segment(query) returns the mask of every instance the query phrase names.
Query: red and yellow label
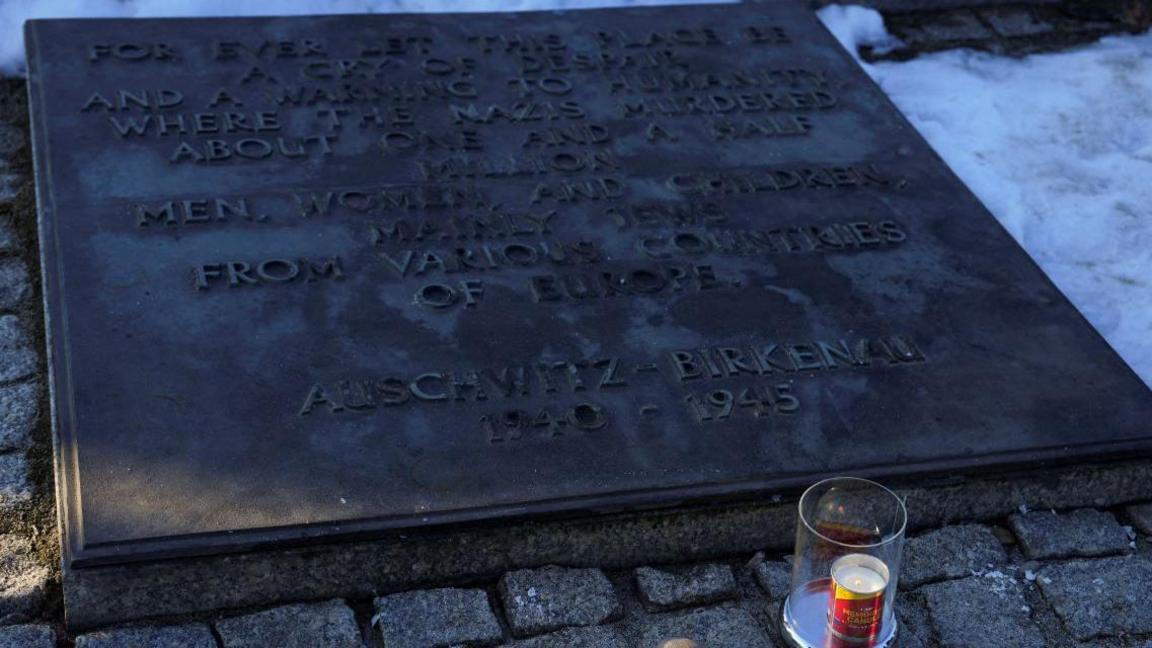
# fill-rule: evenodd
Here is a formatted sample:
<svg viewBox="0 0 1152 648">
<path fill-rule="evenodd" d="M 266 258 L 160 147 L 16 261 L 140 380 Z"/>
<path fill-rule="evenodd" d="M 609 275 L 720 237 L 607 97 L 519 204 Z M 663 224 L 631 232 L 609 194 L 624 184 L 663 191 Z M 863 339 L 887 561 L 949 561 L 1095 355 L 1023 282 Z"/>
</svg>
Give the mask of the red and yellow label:
<svg viewBox="0 0 1152 648">
<path fill-rule="evenodd" d="M 884 603 L 884 591 L 862 594 L 848 589 L 833 581 L 831 596 L 833 600 L 829 613 L 829 621 L 832 632 L 846 639 L 865 640 L 874 638 L 880 633 Z"/>
</svg>

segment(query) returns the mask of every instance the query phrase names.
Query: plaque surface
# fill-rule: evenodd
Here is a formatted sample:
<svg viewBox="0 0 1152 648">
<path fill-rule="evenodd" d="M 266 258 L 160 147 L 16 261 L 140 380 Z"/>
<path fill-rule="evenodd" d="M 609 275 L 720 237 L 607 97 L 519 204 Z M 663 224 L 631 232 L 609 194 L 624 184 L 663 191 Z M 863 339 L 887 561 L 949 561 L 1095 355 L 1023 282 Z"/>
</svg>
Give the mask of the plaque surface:
<svg viewBox="0 0 1152 648">
<path fill-rule="evenodd" d="M 560 12 L 556 13 L 112 21 L 33 21 L 27 27 L 41 234 L 66 565 L 71 568 L 382 534 L 414 527 L 668 505 L 793 489 L 831 472 L 883 476 L 957 474 L 1143 451 L 1152 446 L 1152 400 L 1146 388 L 956 178 L 808 11 L 797 3 Z"/>
</svg>

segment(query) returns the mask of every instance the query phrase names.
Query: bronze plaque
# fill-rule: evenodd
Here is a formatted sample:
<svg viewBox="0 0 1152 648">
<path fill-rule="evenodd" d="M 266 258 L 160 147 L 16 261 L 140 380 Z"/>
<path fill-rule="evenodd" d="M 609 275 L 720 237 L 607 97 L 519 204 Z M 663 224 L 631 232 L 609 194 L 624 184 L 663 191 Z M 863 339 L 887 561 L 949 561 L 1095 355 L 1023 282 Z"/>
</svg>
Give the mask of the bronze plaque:
<svg viewBox="0 0 1152 648">
<path fill-rule="evenodd" d="M 30 22 L 28 44 L 59 480 L 68 568 L 383 535 L 401 529 L 530 516 L 616 511 L 787 491 L 834 472 L 887 477 L 959 473 L 1142 452 L 1151 446 L 1149 391 L 949 170 L 804 6 L 774 3 L 541 13 Z"/>
</svg>

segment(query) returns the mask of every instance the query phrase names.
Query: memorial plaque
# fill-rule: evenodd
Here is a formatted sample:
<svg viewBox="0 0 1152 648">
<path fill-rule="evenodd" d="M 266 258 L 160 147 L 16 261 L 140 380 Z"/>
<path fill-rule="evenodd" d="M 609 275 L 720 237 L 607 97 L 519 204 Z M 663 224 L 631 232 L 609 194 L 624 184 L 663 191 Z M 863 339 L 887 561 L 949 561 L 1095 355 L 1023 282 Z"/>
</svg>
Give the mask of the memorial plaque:
<svg viewBox="0 0 1152 648">
<path fill-rule="evenodd" d="M 656 507 L 787 491 L 834 472 L 877 476 L 952 475 L 1142 452 L 1152 447 L 1150 392 L 949 170 L 803 5 L 774 3 L 522 14 L 353 16 L 174 20 L 32 21 L 27 30 L 58 470 L 67 569 L 389 535 L 397 530 Z"/>
</svg>

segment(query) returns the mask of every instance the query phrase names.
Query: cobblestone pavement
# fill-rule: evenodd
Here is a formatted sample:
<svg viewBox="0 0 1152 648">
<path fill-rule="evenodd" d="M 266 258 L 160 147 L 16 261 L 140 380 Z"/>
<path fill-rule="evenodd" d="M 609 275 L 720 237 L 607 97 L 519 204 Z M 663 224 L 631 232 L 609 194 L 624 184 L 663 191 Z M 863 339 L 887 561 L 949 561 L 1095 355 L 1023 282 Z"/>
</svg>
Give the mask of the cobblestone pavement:
<svg viewBox="0 0 1152 648">
<path fill-rule="evenodd" d="M 961 47 L 1015 55 L 1057 50 L 1093 41 L 1110 34 L 1140 32 L 1152 25 L 1152 0 L 1033 0 L 1029 2 L 1005 2 L 1001 0 L 813 0 L 814 7 L 829 4 L 857 4 L 875 8 L 883 13 L 888 30 L 904 44 L 900 47 L 885 52 L 862 51 L 866 59 L 907 59 L 921 53 Z"/>
<path fill-rule="evenodd" d="M 36 249 L 34 198 L 31 183 L 30 147 L 27 138 L 27 109 L 23 80 L 0 79 L 0 647 L 31 645 L 43 634 L 42 629 L 12 629 L 13 625 L 27 620 L 59 617 L 61 610 L 51 460 L 51 434 L 46 412 L 46 388 L 43 370 L 42 313 L 38 296 L 38 256 Z"/>
<path fill-rule="evenodd" d="M 218 611 L 212 615 L 70 635 L 63 629 L 43 359 L 43 341 L 24 83 L 0 78 L 0 648 L 276 647 L 361 647 L 508 646 L 518 648 L 598 648 L 657 647 L 672 637 L 689 637 L 703 647 L 755 648 L 781 646 L 775 623 L 790 580 L 785 555 L 775 552 L 715 556 L 711 561 L 676 565 L 637 565 L 625 570 L 553 565 L 498 574 L 489 579 L 403 592 L 382 592 L 375 599 L 311 601 L 260 609 Z M 973 501 L 949 508 L 943 489 L 933 497 L 943 510 L 912 512 L 923 521 L 908 542 L 898 601 L 904 647 L 1038 646 L 1100 648 L 1152 648 L 1152 615 L 1145 602 L 1152 589 L 1152 501 L 1132 503 L 1132 493 L 1148 493 L 1149 487 L 1121 488 L 1107 479 L 1093 480 L 1090 470 L 1073 502 L 1067 484 L 1050 489 L 1065 499 L 1045 502 L 1061 510 L 1005 512 L 1003 500 L 1030 492 L 1007 483 L 1001 492 L 974 494 L 959 485 L 954 492 Z M 896 56 L 960 45 L 1019 53 L 1146 26 L 1152 14 L 1146 1 L 998 3 L 985 0 L 867 0 L 885 11 L 890 26 L 910 47 Z M 983 511 L 955 524 L 951 510 Z"/>
<path fill-rule="evenodd" d="M 700 647 L 763 648 L 782 646 L 775 625 L 790 578 L 786 555 L 760 553 L 688 565 L 656 565 L 613 571 L 552 566 L 514 571 L 488 581 L 389 594 L 370 600 L 330 600 L 227 613 L 193 621 L 104 629 L 75 637 L 75 648 L 128 648 L 174 646 L 238 648 L 345 647 L 422 648 L 456 646 L 506 646 L 510 648 L 661 648 L 668 639 L 683 637 L 695 640 Z M 1001 646 L 1021 647 L 1152 648 L 1152 616 L 1145 607 L 1146 592 L 1152 591 L 1152 538 L 1147 533 L 1152 503 L 1108 510 L 1024 511 L 990 523 L 952 525 L 919 533 L 908 539 L 898 598 L 904 648 Z M 64 637 L 57 627 L 32 618 L 0 627 L 0 648 L 48 648 Z M 28 581 L 43 577 L 25 567 Z"/>
</svg>

